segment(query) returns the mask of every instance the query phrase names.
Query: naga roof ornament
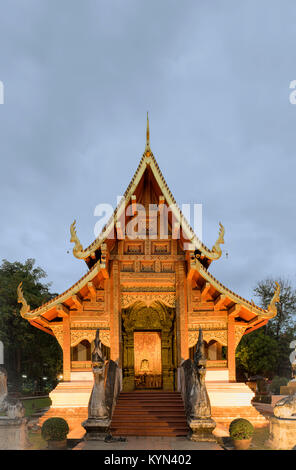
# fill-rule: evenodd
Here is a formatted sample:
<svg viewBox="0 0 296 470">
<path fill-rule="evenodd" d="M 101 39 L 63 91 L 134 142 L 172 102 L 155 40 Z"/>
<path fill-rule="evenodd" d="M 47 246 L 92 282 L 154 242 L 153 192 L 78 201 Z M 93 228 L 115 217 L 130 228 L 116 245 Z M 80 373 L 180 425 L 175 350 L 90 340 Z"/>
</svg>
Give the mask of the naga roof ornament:
<svg viewBox="0 0 296 470">
<path fill-rule="evenodd" d="M 280 302 L 280 286 L 278 282 L 275 282 L 275 289 L 274 294 L 267 309 L 268 314 L 268 318 L 274 318 L 277 314 L 277 310 L 276 303 Z"/>
<path fill-rule="evenodd" d="M 211 250 L 208 250 L 204 245 L 201 249 L 201 244 L 200 240 L 198 240 L 195 234 L 191 240 L 191 242 L 194 246 L 194 243 L 196 249 L 201 251 L 203 255 L 205 255 L 208 259 L 215 260 L 219 259 L 221 257 L 222 253 L 221 244 L 224 244 L 224 241 L 225 229 L 221 222 L 219 222 L 219 226 L 220 226 L 218 237 L 216 241 Z M 197 258 L 200 258 L 200 255 L 196 255 Z"/>
<path fill-rule="evenodd" d="M 242 306 L 246 308 L 250 311 L 255 314 L 259 317 L 263 319 L 269 319 L 275 317 L 277 314 L 277 309 L 276 304 L 280 299 L 279 295 L 280 293 L 280 285 L 276 281 L 275 284 L 276 286 L 274 294 L 268 307 L 265 309 L 256 305 L 252 299 L 250 302 L 243 298 L 226 287 L 217 280 L 201 263 L 197 257 L 190 260 L 190 268 L 199 272 L 206 282 L 208 282 L 217 289 L 217 291 L 221 294 L 226 296 L 230 299 L 237 304 Z"/>
<path fill-rule="evenodd" d="M 76 220 L 74 220 L 70 227 L 70 232 L 71 236 L 70 241 L 72 243 L 74 243 L 73 252 L 74 256 L 78 258 L 81 258 L 81 253 L 83 252 L 83 248 L 82 244 L 81 244 L 76 232 Z"/>
<path fill-rule="evenodd" d="M 18 286 L 17 290 L 18 298 L 18 303 L 21 303 L 22 305 L 21 310 L 20 308 L 20 313 L 23 318 L 26 318 L 26 314 L 30 311 L 30 306 L 27 302 L 24 296 L 22 289 L 22 281 Z"/>
</svg>

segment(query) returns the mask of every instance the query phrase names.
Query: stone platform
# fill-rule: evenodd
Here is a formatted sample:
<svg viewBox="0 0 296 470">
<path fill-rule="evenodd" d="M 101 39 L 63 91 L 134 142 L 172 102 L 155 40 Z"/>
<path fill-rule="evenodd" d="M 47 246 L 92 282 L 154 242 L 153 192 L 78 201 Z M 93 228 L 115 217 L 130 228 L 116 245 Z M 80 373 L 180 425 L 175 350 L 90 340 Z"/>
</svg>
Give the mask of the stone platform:
<svg viewBox="0 0 296 470">
<path fill-rule="evenodd" d="M 219 381 L 208 381 L 206 384 L 211 404 L 212 417 L 216 423 L 228 427 L 232 420 L 238 418 L 243 418 L 247 419 L 252 423 L 254 427 L 268 426 L 268 420 L 252 405 L 251 401 L 255 394 L 245 383 L 235 383 Z"/>
<path fill-rule="evenodd" d="M 270 435 L 269 439 L 268 444 L 271 448 L 278 450 L 293 450 L 294 447 L 296 447 L 296 417 L 290 419 L 282 418 L 278 418 L 274 416 L 270 416 Z"/>
<path fill-rule="evenodd" d="M 60 382 L 54 390 L 49 394 L 52 404 L 50 408 L 39 420 L 39 424 L 42 425 L 45 420 L 51 417 L 62 417 L 67 421 L 70 429 L 68 436 L 69 439 L 79 439 L 85 434 L 85 430 L 80 424 L 88 418 L 88 403 L 93 385 L 93 381 L 85 380 L 80 381 L 76 380 L 71 382 Z"/>
<path fill-rule="evenodd" d="M 267 426 L 269 421 L 250 403 L 255 394 L 245 383 L 232 383 L 222 380 L 213 381 L 207 380 L 206 385 L 211 404 L 212 412 L 212 417 L 217 424 L 223 426 L 228 429 L 230 422 L 234 419 L 240 417 L 246 418 L 256 427 Z M 60 382 L 56 388 L 49 395 L 52 401 L 52 406 L 39 420 L 40 426 L 48 417 L 63 417 L 67 421 L 70 428 L 69 438 L 78 439 L 84 435 L 85 431 L 81 424 L 88 416 L 88 403 L 93 384 L 92 380 L 85 380 L 88 376 L 83 380 L 75 380 L 68 382 Z"/>
<path fill-rule="evenodd" d="M 0 450 L 23 450 L 28 444 L 26 429 L 26 419 L 21 418 L 19 419 L 10 419 L 6 417 L 0 416 Z"/>
</svg>

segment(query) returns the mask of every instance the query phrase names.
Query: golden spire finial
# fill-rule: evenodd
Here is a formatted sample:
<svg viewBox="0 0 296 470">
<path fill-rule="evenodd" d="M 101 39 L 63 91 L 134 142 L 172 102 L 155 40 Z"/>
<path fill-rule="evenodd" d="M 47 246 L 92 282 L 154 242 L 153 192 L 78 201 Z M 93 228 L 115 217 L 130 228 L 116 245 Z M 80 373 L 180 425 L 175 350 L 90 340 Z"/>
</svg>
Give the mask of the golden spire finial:
<svg viewBox="0 0 296 470">
<path fill-rule="evenodd" d="M 150 147 L 150 137 L 149 124 L 148 111 L 147 113 L 147 120 L 146 137 L 146 142 L 145 153 L 148 157 L 149 156 L 151 152 Z"/>
</svg>

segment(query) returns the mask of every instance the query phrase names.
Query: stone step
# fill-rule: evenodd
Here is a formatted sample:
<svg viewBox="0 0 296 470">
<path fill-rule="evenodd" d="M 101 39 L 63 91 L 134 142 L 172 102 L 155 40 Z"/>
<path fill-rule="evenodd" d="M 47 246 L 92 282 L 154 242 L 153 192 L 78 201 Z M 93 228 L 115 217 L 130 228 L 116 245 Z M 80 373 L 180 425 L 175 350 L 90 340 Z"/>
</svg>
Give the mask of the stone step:
<svg viewBox="0 0 296 470">
<path fill-rule="evenodd" d="M 182 416 L 161 417 L 157 416 L 143 416 L 142 414 L 141 419 L 141 423 L 153 423 L 166 424 L 179 423 L 186 424 L 186 419 Z M 124 415 L 116 415 L 112 420 L 112 424 L 116 424 L 125 422 L 134 423 L 139 423 L 139 419 L 137 415 L 132 415 L 128 416 Z"/>
<path fill-rule="evenodd" d="M 185 420 L 181 421 L 177 421 L 167 422 L 155 420 L 147 421 L 135 422 L 137 423 L 127 420 L 119 421 L 114 419 L 113 421 L 112 419 L 112 424 L 111 428 L 130 427 L 134 428 L 136 427 L 139 429 L 155 428 L 159 429 L 160 428 L 164 429 L 164 428 L 168 429 L 181 428 L 187 428 L 187 425 Z"/>
<path fill-rule="evenodd" d="M 159 410 L 160 411 L 164 410 L 165 411 L 169 411 L 172 409 L 179 409 L 184 410 L 184 406 L 181 402 L 181 404 L 163 404 L 147 402 L 148 403 L 132 403 L 130 402 L 126 403 L 118 402 L 116 406 L 117 406 L 117 409 L 121 409 L 124 410 L 126 409 L 130 411 L 132 406 L 134 410 L 143 410 L 143 409 L 155 411 Z"/>
<path fill-rule="evenodd" d="M 124 428 L 119 429 L 111 430 L 112 435 L 117 436 L 153 436 L 176 437 L 182 437 L 187 435 L 188 431 L 183 429 L 177 430 L 179 429 L 175 429 L 171 431 L 169 430 L 154 429 L 148 430 L 150 429 L 144 429 L 139 432 L 138 428 L 132 429 Z"/>
<path fill-rule="evenodd" d="M 111 424 L 111 433 L 115 435 L 161 436 L 186 436 L 188 431 L 183 402 L 180 393 L 176 392 L 136 392 L 120 393 L 114 412 Z"/>
</svg>

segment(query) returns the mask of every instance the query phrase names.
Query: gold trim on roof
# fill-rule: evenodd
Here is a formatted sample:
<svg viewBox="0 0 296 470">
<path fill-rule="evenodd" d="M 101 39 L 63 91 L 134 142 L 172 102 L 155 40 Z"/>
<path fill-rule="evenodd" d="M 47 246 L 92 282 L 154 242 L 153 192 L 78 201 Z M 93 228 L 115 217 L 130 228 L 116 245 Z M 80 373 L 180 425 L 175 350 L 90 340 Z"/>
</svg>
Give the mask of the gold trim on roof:
<svg viewBox="0 0 296 470">
<path fill-rule="evenodd" d="M 31 311 L 30 312 L 30 307 L 27 303 L 25 299 L 21 288 L 21 284 L 19 285 L 17 290 L 18 294 L 18 302 L 23 304 L 20 312 L 22 317 L 29 320 L 32 320 L 37 318 L 50 309 L 57 306 L 59 304 L 61 304 L 77 293 L 89 282 L 98 274 L 100 270 L 106 266 L 98 261 L 84 276 L 71 287 L 63 293 L 57 296 L 51 300 L 37 308 Z"/>
<path fill-rule="evenodd" d="M 277 313 L 277 308 L 275 304 L 280 301 L 279 300 L 280 285 L 276 282 L 276 287 L 275 292 L 271 301 L 267 309 L 265 310 L 258 306 L 256 306 L 254 302 L 250 302 L 232 291 L 219 282 L 213 275 L 208 272 L 200 262 L 196 259 L 191 261 L 191 268 L 194 269 L 201 274 L 202 277 L 207 281 L 222 294 L 226 295 L 228 298 L 237 304 L 239 304 L 244 307 L 252 313 L 257 315 L 261 318 L 265 319 L 269 319 L 275 317 Z"/>
<path fill-rule="evenodd" d="M 181 225 L 182 229 L 186 236 L 193 246 L 193 250 L 197 249 L 206 257 L 211 260 L 216 260 L 220 258 L 222 254 L 222 250 L 220 245 L 224 243 L 224 237 L 225 229 L 220 222 L 220 229 L 218 239 L 211 250 L 207 247 L 199 240 L 178 206 L 165 180 L 154 156 L 150 148 L 150 136 L 148 115 L 147 114 L 146 148 L 132 179 L 125 192 L 123 197 L 114 211 L 105 228 L 100 234 L 87 248 L 83 248 L 77 236 L 75 222 L 71 226 L 71 242 L 75 243 L 73 253 L 76 258 L 84 260 L 93 254 L 107 238 L 112 230 L 115 232 L 115 227 L 116 223 L 126 208 L 147 167 L 150 166 L 153 174 L 163 194 L 168 205 Z"/>
</svg>

